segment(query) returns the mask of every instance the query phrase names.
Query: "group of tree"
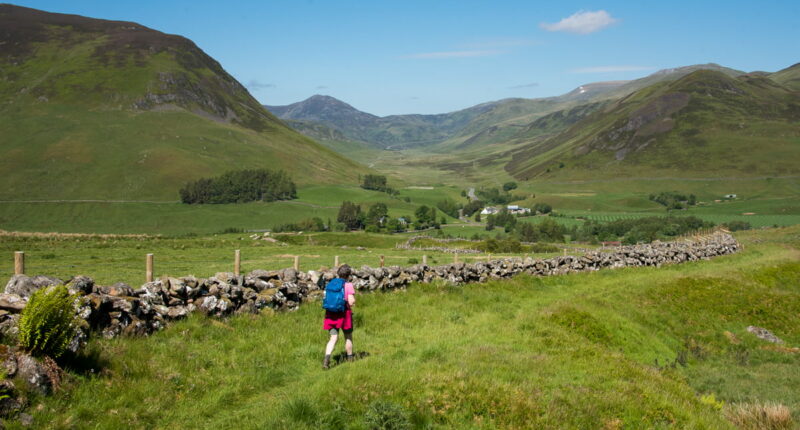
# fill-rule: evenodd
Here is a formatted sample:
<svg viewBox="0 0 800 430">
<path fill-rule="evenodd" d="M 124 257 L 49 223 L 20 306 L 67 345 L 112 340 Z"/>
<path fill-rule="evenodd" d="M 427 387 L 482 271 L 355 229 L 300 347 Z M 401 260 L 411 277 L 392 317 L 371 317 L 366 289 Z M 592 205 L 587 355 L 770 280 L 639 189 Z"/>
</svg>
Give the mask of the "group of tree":
<svg viewBox="0 0 800 430">
<path fill-rule="evenodd" d="M 680 210 L 696 205 L 697 201 L 694 194 L 685 195 L 677 192 L 671 192 L 661 192 L 658 194 L 650 194 L 648 199 L 666 207 L 668 211 L 671 210 Z"/>
<path fill-rule="evenodd" d="M 253 201 L 264 201 L 289 200 L 297 197 L 296 186 L 287 173 L 281 170 L 273 171 L 262 169 L 230 171 L 218 177 L 202 178 L 188 183 L 179 191 L 182 203 L 191 204 L 208 204 L 241 203 Z"/>
<path fill-rule="evenodd" d="M 441 224 L 445 223 L 444 217 L 437 221 L 437 213 L 436 208 L 422 205 L 415 210 L 415 218 L 413 222 L 413 225 L 416 230 L 421 230 L 429 228 L 440 228 Z"/>
<path fill-rule="evenodd" d="M 668 217 L 647 217 L 635 219 L 623 219 L 602 223 L 594 221 L 587 221 L 580 229 L 576 229 L 574 239 L 588 241 L 614 241 L 619 240 L 626 244 L 633 244 L 641 242 L 647 243 L 657 240 L 670 239 L 695 230 L 713 227 L 714 223 L 704 221 L 694 216 L 680 217 L 666 216 Z"/>
<path fill-rule="evenodd" d="M 523 200 L 522 196 L 511 194 L 510 191 L 516 188 L 516 183 L 511 182 L 504 184 L 503 189 L 493 188 L 480 189 L 476 193 L 481 201 L 491 205 L 492 204 L 503 205 L 508 204 L 514 201 Z"/>
<path fill-rule="evenodd" d="M 406 230 L 405 223 L 398 218 L 389 216 L 388 207 L 383 203 L 378 202 L 371 205 L 367 208 L 366 212 L 362 211 L 361 206 L 349 201 L 344 201 L 340 207 L 337 217 L 338 224 L 336 228 L 343 231 L 359 230 L 363 229 L 369 232 L 401 232 Z"/>
<path fill-rule="evenodd" d="M 399 194 L 398 191 L 388 186 L 386 176 L 380 175 L 367 174 L 363 178 L 362 182 L 361 187 L 368 190 L 372 190 L 384 192 L 393 195 Z"/>
<path fill-rule="evenodd" d="M 463 209 L 464 206 L 456 202 L 451 199 L 445 199 L 437 202 L 436 207 L 444 213 L 454 218 L 459 218 L 459 211 Z"/>
<path fill-rule="evenodd" d="M 316 232 L 329 231 L 331 227 L 330 219 L 327 224 L 319 217 L 313 217 L 293 223 L 287 223 L 273 227 L 272 232 L 292 232 L 301 231 Z"/>
<path fill-rule="evenodd" d="M 713 227 L 714 223 L 706 222 L 694 216 L 684 217 L 649 217 L 634 219 L 622 219 L 610 222 L 587 221 L 581 226 L 575 225 L 568 227 L 558 222 L 554 218 L 548 217 L 537 223 L 521 221 L 504 210 L 497 214 L 488 216 L 486 230 L 490 231 L 497 227 L 502 227 L 503 231 L 512 237 L 523 242 L 546 242 L 557 243 L 562 242 L 568 237 L 572 240 L 585 242 L 618 241 L 627 244 L 633 244 L 643 242 L 647 243 L 657 240 L 667 240 L 700 229 Z M 731 228 L 748 228 L 745 224 L 732 223 Z"/>
<path fill-rule="evenodd" d="M 485 229 L 491 231 L 497 226 L 502 227 L 506 233 L 513 231 L 517 223 L 517 217 L 510 213 L 507 208 L 503 208 L 496 214 L 491 214 L 486 217 L 486 224 Z"/>
</svg>

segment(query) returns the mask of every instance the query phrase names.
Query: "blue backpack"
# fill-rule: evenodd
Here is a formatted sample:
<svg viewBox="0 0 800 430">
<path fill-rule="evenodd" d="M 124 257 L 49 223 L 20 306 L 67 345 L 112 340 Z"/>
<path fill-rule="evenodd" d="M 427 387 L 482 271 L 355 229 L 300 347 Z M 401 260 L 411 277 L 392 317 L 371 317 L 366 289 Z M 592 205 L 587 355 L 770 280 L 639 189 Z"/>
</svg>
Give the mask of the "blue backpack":
<svg viewBox="0 0 800 430">
<path fill-rule="evenodd" d="M 344 279 L 338 278 L 334 278 L 325 286 L 325 294 L 322 305 L 325 310 L 332 312 L 344 312 L 346 309 L 346 304 L 344 290 Z"/>
</svg>

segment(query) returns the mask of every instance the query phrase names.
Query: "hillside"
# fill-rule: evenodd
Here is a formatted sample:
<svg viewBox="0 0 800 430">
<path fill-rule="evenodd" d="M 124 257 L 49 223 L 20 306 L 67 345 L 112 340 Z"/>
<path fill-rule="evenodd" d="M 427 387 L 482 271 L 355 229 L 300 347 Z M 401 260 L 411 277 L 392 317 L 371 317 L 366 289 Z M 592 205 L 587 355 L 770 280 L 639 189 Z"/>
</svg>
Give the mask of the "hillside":
<svg viewBox="0 0 800 430">
<path fill-rule="evenodd" d="M 792 66 L 768 75 L 770 79 L 775 81 L 786 87 L 800 92 L 800 62 Z"/>
<path fill-rule="evenodd" d="M 795 160 L 800 159 L 800 95 L 763 76 L 753 75 L 732 76 L 717 71 L 701 70 L 693 72 L 674 82 L 663 82 L 649 86 L 613 103 L 581 120 L 556 136 L 528 144 L 517 151 L 505 168 L 518 179 L 567 177 L 574 178 L 619 177 L 628 175 L 659 176 L 683 176 L 687 170 L 698 176 L 725 173 L 734 176 L 791 175 L 799 172 Z"/>
<path fill-rule="evenodd" d="M 365 169 L 292 130 L 262 107 L 222 66 L 186 38 L 165 34 L 131 22 L 98 20 L 74 15 L 56 14 L 4 4 L 0 6 L 0 96 L 5 101 L 0 107 L 0 163 L 5 185 L 0 192 L 0 199 L 138 199 L 177 200 L 177 190 L 187 181 L 239 168 L 278 167 L 293 171 L 315 171 L 315 175 L 291 175 L 297 183 L 321 183 L 354 182 Z"/>
<path fill-rule="evenodd" d="M 454 112 L 431 115 L 414 114 L 379 117 L 359 110 L 344 102 L 329 96 L 315 95 L 303 101 L 283 106 L 264 106 L 281 119 L 302 122 L 293 123 L 297 130 L 314 138 L 337 140 L 342 139 L 326 137 L 331 133 L 319 133 L 319 129 L 311 124 L 320 124 L 339 132 L 347 139 L 367 143 L 376 148 L 402 149 L 413 148 L 443 153 L 470 148 L 477 148 L 541 134 L 530 130 L 533 122 L 543 116 L 563 110 L 572 109 L 586 103 L 594 103 L 623 97 L 635 91 L 658 82 L 674 81 L 696 70 L 716 70 L 732 76 L 739 76 L 742 72 L 713 64 L 703 64 L 661 70 L 643 78 L 630 81 L 615 81 L 587 83 L 563 95 L 536 99 L 512 98 L 484 103 Z M 553 131 L 551 122 L 548 132 Z"/>
</svg>

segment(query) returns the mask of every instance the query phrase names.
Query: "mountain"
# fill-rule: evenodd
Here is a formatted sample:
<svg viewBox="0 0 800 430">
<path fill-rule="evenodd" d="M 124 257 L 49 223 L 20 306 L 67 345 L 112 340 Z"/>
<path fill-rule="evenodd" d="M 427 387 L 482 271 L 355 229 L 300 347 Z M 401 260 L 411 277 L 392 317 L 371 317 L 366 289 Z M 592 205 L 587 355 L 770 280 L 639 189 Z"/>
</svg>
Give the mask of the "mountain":
<svg viewBox="0 0 800 430">
<path fill-rule="evenodd" d="M 696 70 L 716 70 L 732 76 L 739 76 L 743 72 L 712 64 L 702 64 L 661 70 L 641 79 L 629 81 L 615 81 L 588 83 L 560 96 L 535 99 L 511 98 L 485 103 L 450 113 L 431 115 L 397 115 L 381 117 L 360 111 L 346 103 L 329 96 L 315 95 L 303 101 L 283 106 L 264 106 L 283 120 L 304 121 L 301 131 L 308 130 L 309 123 L 318 123 L 339 131 L 348 139 L 367 143 L 380 148 L 388 147 L 394 149 L 415 147 L 437 152 L 449 152 L 455 149 L 474 148 L 526 137 L 525 132 L 540 117 L 562 110 L 571 109 L 582 104 L 621 98 L 637 90 L 658 82 L 676 80 Z M 308 135 L 317 138 L 321 137 L 311 129 Z"/>
<path fill-rule="evenodd" d="M 0 9 L 0 131 L 0 168 L 3 172 L 4 186 L 0 191 L 1 199 L 178 199 L 178 190 L 186 181 L 243 168 L 284 168 L 299 183 L 355 182 L 366 169 L 338 155 L 293 130 L 262 107 L 221 65 L 186 38 L 165 34 L 132 22 L 101 20 L 1 4 Z"/>
<path fill-rule="evenodd" d="M 305 100 L 285 106 L 263 106 L 282 119 L 290 121 L 303 121 L 308 128 L 308 123 L 317 123 L 338 131 L 348 139 L 368 143 L 376 147 L 385 148 L 415 147 L 435 144 L 447 138 L 483 112 L 491 108 L 493 103 L 479 105 L 459 111 L 445 114 L 429 115 L 412 114 L 408 115 L 395 115 L 380 117 L 360 111 L 334 97 L 322 95 L 315 95 Z"/>
<path fill-rule="evenodd" d="M 800 170 L 796 162 L 800 157 L 800 94 L 762 75 L 732 75 L 714 70 L 696 70 L 675 81 L 662 81 L 643 88 L 592 112 L 556 135 L 543 140 L 536 140 L 516 150 L 505 169 L 520 180 L 536 177 L 557 178 L 604 178 L 644 175 L 650 177 L 683 176 L 687 173 L 714 176 L 722 174 L 746 176 L 797 174 Z"/>
</svg>

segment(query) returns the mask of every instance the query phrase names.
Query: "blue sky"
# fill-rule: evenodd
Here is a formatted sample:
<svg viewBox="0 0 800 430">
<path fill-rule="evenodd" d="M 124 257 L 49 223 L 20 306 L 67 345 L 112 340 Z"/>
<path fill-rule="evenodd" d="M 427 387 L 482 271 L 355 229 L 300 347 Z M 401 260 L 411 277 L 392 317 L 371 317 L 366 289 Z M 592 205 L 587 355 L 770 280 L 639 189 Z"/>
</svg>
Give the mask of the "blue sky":
<svg viewBox="0 0 800 430">
<path fill-rule="evenodd" d="M 164 32 L 187 36 L 247 87 L 256 98 L 266 104 L 279 105 L 296 102 L 315 94 L 333 95 L 359 109 L 377 115 L 448 112 L 489 101 L 512 97 L 544 97 L 562 94 L 584 83 L 638 78 L 663 68 L 711 62 L 746 71 L 777 71 L 800 61 L 800 1 L 550 1 L 388 1 L 318 0 L 272 1 L 184 1 L 32 0 L 13 3 L 54 12 L 78 14 L 98 18 L 133 21 Z"/>
</svg>

